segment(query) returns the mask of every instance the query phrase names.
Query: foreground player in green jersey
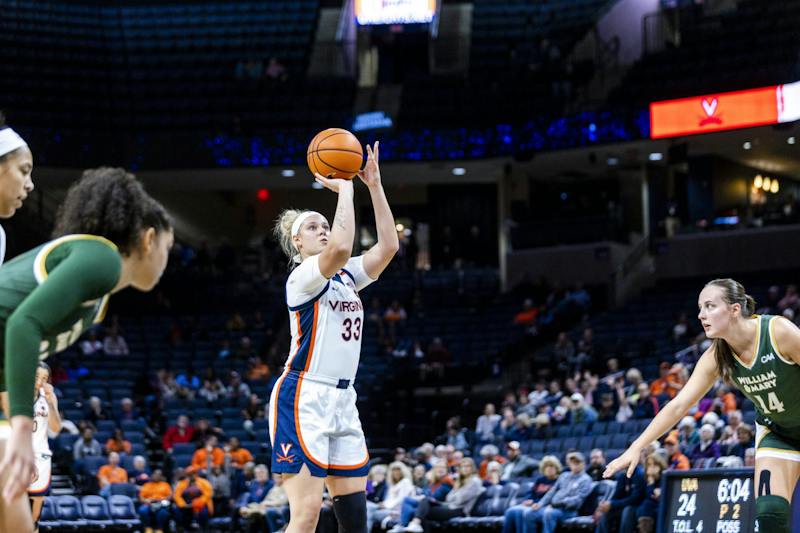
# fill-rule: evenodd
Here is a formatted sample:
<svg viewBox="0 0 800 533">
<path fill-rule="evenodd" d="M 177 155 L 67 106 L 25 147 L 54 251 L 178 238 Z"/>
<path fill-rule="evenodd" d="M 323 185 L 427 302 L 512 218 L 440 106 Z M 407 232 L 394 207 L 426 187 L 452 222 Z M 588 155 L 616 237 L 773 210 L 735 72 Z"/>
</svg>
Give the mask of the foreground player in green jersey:
<svg viewBox="0 0 800 533">
<path fill-rule="evenodd" d="M 713 344 L 701 357 L 686 385 L 658 414 L 646 429 L 624 454 L 610 463 L 604 474 L 606 478 L 625 468 L 630 478 L 639 460 L 642 449 L 673 427 L 715 384 L 719 378 L 737 387 L 754 403 L 757 411 L 757 426 L 755 478 L 756 488 L 756 515 L 761 533 L 789 533 L 791 518 L 790 500 L 800 475 L 800 329 L 782 316 L 754 315 L 755 303 L 740 283 L 730 279 L 717 279 L 708 283 L 698 297 L 699 317 L 708 338 L 713 339 Z"/>
<path fill-rule="evenodd" d="M 2 381 L 7 388 L 10 426 L 0 427 L 0 486 L 2 493 L 0 504 L 0 531 L 28 532 L 32 525 L 27 498 L 22 497 L 34 474 L 32 443 L 33 388 L 38 362 L 74 343 L 86 329 L 102 320 L 111 294 L 129 286 L 147 292 L 156 285 L 166 266 L 173 239 L 172 223 L 163 207 L 147 194 L 136 178 L 122 169 L 100 168 L 84 172 L 83 177 L 70 188 L 58 214 L 53 240 L 17 257 L 0 267 L 0 328 L 3 354 Z"/>
</svg>

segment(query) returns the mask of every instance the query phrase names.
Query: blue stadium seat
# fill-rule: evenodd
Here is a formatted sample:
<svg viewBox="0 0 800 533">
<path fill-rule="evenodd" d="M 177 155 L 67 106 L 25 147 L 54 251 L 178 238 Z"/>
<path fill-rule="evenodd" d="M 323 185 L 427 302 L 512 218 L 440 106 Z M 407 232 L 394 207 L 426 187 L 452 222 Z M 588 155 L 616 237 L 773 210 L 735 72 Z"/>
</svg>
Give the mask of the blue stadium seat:
<svg viewBox="0 0 800 533">
<path fill-rule="evenodd" d="M 114 525 L 124 530 L 134 530 L 141 527 L 141 523 L 134 507 L 134 500 L 128 496 L 120 495 L 113 495 L 108 498 L 109 513 L 114 522 Z"/>
<path fill-rule="evenodd" d="M 110 485 L 110 491 L 111 495 L 123 495 L 135 500 L 138 496 L 138 489 L 136 485 L 132 483 L 114 483 Z"/>
<path fill-rule="evenodd" d="M 142 421 L 137 420 L 133 421 L 121 421 L 121 427 L 126 434 L 132 432 L 136 432 L 143 433 L 146 428 L 145 424 Z"/>
<path fill-rule="evenodd" d="M 92 476 L 96 476 L 98 471 L 100 467 L 108 463 L 108 459 L 103 456 L 88 456 L 83 459 L 84 471 Z"/>
<path fill-rule="evenodd" d="M 184 468 L 190 464 L 192 460 L 192 454 L 183 454 L 179 455 L 174 455 L 174 459 L 176 466 Z"/>
<path fill-rule="evenodd" d="M 173 455 L 179 455 L 192 454 L 196 451 L 197 447 L 195 443 L 175 443 L 173 446 Z"/>
<path fill-rule="evenodd" d="M 55 505 L 56 515 L 61 526 L 70 530 L 83 531 L 88 527 L 88 522 L 83 519 L 82 511 L 80 502 L 75 496 L 60 496 L 55 499 Z"/>
<path fill-rule="evenodd" d="M 48 496 L 44 499 L 39 522 L 39 531 L 52 531 L 59 528 L 62 523 L 58 520 L 56 511 L 55 500 L 53 497 Z"/>
<path fill-rule="evenodd" d="M 98 431 L 98 435 L 102 432 L 107 432 L 112 433 L 117 428 L 115 421 L 111 420 L 98 420 L 96 426 Z"/>
<path fill-rule="evenodd" d="M 90 528 L 95 529 L 105 529 L 113 526 L 114 522 L 111 518 L 106 500 L 100 496 L 94 495 L 88 495 L 83 497 L 81 501 L 83 516 Z"/>
</svg>

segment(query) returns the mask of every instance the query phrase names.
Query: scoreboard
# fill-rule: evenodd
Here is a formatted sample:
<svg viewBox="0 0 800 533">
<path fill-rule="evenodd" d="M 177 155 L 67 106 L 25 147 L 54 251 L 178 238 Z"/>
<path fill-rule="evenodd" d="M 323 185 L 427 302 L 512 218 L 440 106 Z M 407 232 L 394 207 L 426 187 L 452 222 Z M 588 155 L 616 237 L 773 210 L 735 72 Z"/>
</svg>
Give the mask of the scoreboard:
<svg viewBox="0 0 800 533">
<path fill-rule="evenodd" d="M 753 533 L 757 531 L 755 527 L 755 491 L 752 469 L 712 469 L 708 470 L 673 471 L 667 472 L 663 481 L 659 525 L 658 533 Z"/>
</svg>

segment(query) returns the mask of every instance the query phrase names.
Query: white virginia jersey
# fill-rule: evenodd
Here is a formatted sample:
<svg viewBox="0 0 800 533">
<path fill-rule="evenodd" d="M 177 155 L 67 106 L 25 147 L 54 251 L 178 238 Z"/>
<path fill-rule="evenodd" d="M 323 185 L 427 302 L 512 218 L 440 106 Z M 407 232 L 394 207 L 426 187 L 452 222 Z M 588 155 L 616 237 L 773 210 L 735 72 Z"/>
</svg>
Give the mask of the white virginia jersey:
<svg viewBox="0 0 800 533">
<path fill-rule="evenodd" d="M 290 273 L 286 286 L 287 303 L 289 310 L 292 342 L 286 365 L 288 369 L 337 381 L 343 379 L 354 381 L 359 361 L 364 318 L 363 308 L 358 292 L 374 281 L 368 276 L 363 267 L 363 256 L 351 258 L 343 268 L 330 279 L 326 279 L 319 271 L 319 256 L 313 256 L 306 259 Z"/>
<path fill-rule="evenodd" d="M 34 404 L 33 448 L 34 453 L 50 453 L 48 437 L 49 407 L 44 395 L 43 391 L 40 390 L 39 395 Z"/>
</svg>

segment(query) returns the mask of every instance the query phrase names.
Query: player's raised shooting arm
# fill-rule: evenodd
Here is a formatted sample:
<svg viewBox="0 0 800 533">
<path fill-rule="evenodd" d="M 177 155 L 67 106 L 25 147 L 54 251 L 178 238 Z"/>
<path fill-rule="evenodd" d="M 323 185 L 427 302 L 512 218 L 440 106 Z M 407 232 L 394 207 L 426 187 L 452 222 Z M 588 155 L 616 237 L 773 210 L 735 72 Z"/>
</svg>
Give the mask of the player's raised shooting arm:
<svg viewBox="0 0 800 533">
<path fill-rule="evenodd" d="M 800 365 L 800 329 L 793 323 L 787 319 L 782 317 L 777 317 L 772 320 L 771 324 L 773 329 L 774 346 L 782 357 Z"/>
<path fill-rule="evenodd" d="M 343 180 L 329 180 L 338 182 L 338 202 L 328 239 L 328 244 L 319 255 L 319 266 L 320 272 L 324 277 L 329 279 L 341 269 L 351 257 L 355 232 L 355 223 L 353 199 L 353 186 L 351 181 Z"/>
<path fill-rule="evenodd" d="M 27 296 L 7 320 L 5 342 L 5 379 L 9 394 L 10 416 L 31 416 L 33 411 L 33 397 L 31 393 L 34 387 L 36 369 L 45 332 L 49 331 L 85 302 L 96 299 L 111 291 L 118 282 L 121 270 L 121 262 L 119 254 L 107 245 L 92 241 L 88 241 L 75 246 L 71 253 Z M 49 347 L 49 351 L 54 352 L 58 347 Z"/>
<path fill-rule="evenodd" d="M 377 243 L 363 255 L 363 267 L 368 276 L 374 280 L 378 278 L 388 265 L 399 249 L 399 241 L 394 218 L 381 181 L 379 166 L 379 144 L 377 141 L 374 147 L 367 146 L 368 159 L 364 169 L 358 174 L 367 186 L 370 194 L 374 212 L 378 237 Z"/>
</svg>

